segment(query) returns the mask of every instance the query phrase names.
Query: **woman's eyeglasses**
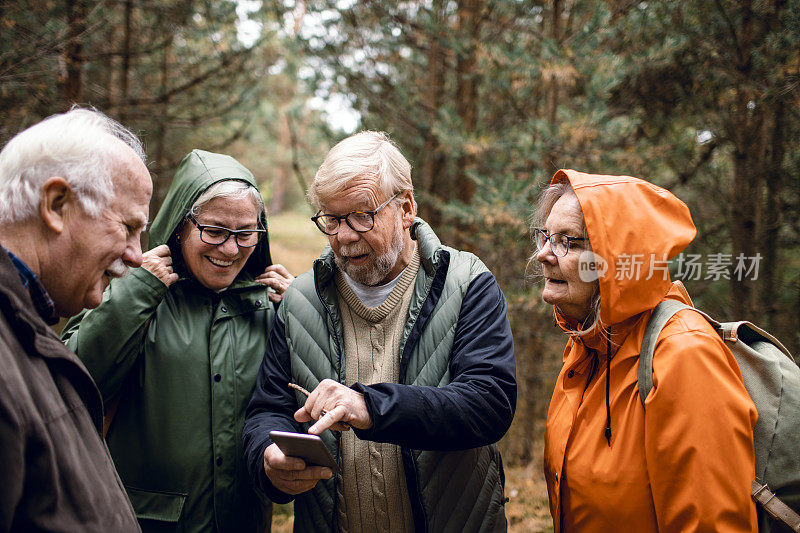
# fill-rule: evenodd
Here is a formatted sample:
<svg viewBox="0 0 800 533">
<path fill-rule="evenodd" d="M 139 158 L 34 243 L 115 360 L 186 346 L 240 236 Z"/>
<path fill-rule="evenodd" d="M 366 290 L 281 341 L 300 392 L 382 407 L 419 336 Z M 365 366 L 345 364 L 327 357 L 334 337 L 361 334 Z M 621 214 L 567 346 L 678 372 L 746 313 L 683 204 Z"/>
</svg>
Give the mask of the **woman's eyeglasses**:
<svg viewBox="0 0 800 533">
<path fill-rule="evenodd" d="M 254 246 L 259 242 L 261 235 L 266 233 L 266 230 L 260 229 L 252 229 L 234 230 L 227 228 L 217 226 L 200 224 L 191 213 L 187 217 L 197 228 L 200 232 L 200 238 L 202 242 L 212 245 L 223 245 L 232 235 L 239 247 L 249 248 Z"/>
<path fill-rule="evenodd" d="M 566 256 L 569 251 L 571 242 L 578 241 L 584 241 L 587 239 L 580 237 L 572 237 L 559 233 L 548 234 L 544 229 L 538 228 L 534 228 L 534 240 L 537 252 L 541 250 L 545 245 L 545 243 L 549 241 L 551 249 L 554 255 L 561 257 Z"/>
</svg>

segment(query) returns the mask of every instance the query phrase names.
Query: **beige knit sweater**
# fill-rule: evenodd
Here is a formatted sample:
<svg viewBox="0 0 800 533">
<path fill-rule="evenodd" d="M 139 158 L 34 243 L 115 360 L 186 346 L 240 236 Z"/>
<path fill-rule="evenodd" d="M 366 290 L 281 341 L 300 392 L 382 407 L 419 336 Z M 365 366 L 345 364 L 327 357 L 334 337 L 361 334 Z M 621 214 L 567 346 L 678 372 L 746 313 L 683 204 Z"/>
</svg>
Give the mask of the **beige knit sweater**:
<svg viewBox="0 0 800 533">
<path fill-rule="evenodd" d="M 342 467 L 338 507 L 340 530 L 352 532 L 410 532 L 414 530 L 413 520 L 400 449 L 397 445 L 358 440 L 352 431 L 343 432 L 341 441 Z M 400 361 L 399 346 L 420 262 L 416 251 L 397 284 L 382 304 L 375 308 L 366 307 L 353 292 L 339 271 L 336 277 L 340 310 L 343 323 L 346 382 L 349 386 L 357 382 L 368 384 L 398 382 Z"/>
</svg>

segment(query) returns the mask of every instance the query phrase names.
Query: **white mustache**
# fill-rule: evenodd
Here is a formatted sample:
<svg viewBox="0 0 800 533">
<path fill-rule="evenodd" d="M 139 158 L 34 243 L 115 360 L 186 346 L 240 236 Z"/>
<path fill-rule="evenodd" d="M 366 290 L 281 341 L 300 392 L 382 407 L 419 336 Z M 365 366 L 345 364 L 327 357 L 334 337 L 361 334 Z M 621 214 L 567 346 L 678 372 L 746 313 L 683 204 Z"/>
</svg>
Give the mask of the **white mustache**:
<svg viewBox="0 0 800 533">
<path fill-rule="evenodd" d="M 361 243 L 356 243 L 352 244 L 346 245 L 341 245 L 339 251 L 340 255 L 345 256 L 355 256 L 360 255 L 367 254 L 371 251 L 369 247 Z"/>
<path fill-rule="evenodd" d="M 107 269 L 108 274 L 109 273 L 111 277 L 119 278 L 127 274 L 129 269 L 125 264 L 121 258 L 117 258 Z"/>
</svg>

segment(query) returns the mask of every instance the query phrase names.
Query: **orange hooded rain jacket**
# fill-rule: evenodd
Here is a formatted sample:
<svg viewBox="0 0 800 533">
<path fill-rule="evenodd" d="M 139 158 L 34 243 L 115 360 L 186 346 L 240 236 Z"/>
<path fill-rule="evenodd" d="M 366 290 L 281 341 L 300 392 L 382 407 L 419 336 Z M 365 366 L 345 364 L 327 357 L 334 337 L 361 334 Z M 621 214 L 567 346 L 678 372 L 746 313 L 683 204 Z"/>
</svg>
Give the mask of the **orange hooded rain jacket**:
<svg viewBox="0 0 800 533">
<path fill-rule="evenodd" d="M 599 279 L 602 323 L 607 324 L 605 336 L 595 327 L 580 335 L 572 334 L 563 354 L 563 362 L 547 415 L 544 466 L 555 532 L 757 531 L 756 510 L 749 493 L 754 474 L 753 428 L 758 414 L 744 386 L 737 362 L 710 325 L 697 313 L 681 310 L 668 323 L 657 341 L 654 358 L 654 387 L 642 408 L 638 390 L 638 361 L 644 330 L 653 308 L 667 297 L 692 304 L 681 282 L 671 283 L 665 260 L 676 256 L 697 234 L 686 205 L 666 190 L 634 177 L 594 175 L 561 169 L 552 181 L 569 180 L 581 206 L 592 250 L 607 262 L 607 271 Z M 580 327 L 556 311 L 557 322 L 567 333 Z"/>
</svg>

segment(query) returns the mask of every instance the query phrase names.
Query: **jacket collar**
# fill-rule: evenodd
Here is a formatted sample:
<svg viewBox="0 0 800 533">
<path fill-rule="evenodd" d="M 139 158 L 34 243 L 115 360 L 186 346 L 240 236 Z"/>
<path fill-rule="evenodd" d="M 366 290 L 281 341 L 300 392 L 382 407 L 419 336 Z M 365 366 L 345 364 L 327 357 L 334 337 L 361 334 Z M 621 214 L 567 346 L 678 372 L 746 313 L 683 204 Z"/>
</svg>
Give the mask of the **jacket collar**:
<svg viewBox="0 0 800 533">
<path fill-rule="evenodd" d="M 438 237 L 434 232 L 430 225 L 420 218 L 417 217 L 411 227 L 411 236 L 418 244 L 421 262 L 421 265 L 429 276 L 433 276 L 437 269 L 441 260 L 441 254 L 442 244 Z"/>
<path fill-rule="evenodd" d="M 36 310 L 41 318 L 49 325 L 53 325 L 57 323 L 59 319 L 56 313 L 54 302 L 41 282 L 34 272 L 18 257 L 9 250 L 3 247 L 3 249 L 8 255 L 12 263 L 18 272 L 21 282 L 27 290 L 30 296 Z"/>
<path fill-rule="evenodd" d="M 8 252 L 5 248 L 0 248 L 0 290 L 12 307 L 17 316 L 25 322 L 38 329 L 47 329 L 43 321 L 36 311 L 35 306 L 28 290 L 23 283 L 20 277 L 17 267 L 13 262 Z M 41 324 L 42 328 L 38 327 Z"/>
<path fill-rule="evenodd" d="M 76 389 L 83 398 L 97 428 L 102 427 L 102 403 L 99 391 L 82 362 L 68 349 L 45 323 L 36 311 L 28 293 L 23 284 L 8 254 L 4 249 L 0 249 L 0 312 L 6 315 L 5 319 L 9 322 L 19 342 L 30 357 L 38 356 L 47 361 L 48 366 L 59 366 L 64 373 L 69 373 Z"/>
</svg>

